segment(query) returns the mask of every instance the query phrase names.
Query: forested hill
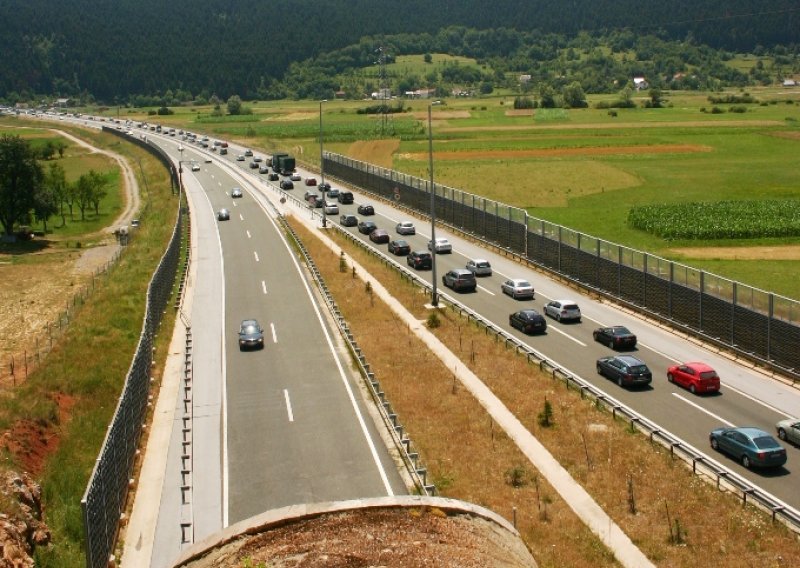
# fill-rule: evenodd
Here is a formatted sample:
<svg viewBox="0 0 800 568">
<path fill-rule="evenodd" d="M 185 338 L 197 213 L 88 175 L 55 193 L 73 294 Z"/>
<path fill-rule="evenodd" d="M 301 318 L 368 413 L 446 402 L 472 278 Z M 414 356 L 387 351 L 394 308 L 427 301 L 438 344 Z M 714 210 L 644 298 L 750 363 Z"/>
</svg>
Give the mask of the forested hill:
<svg viewBox="0 0 800 568">
<path fill-rule="evenodd" d="M 756 46 L 795 45 L 800 37 L 800 8 L 796 0 L 623 0 L 494 0 L 490 2 L 467 0 L 172 0 L 1 0 L 0 9 L 0 98 L 12 92 L 73 95 L 84 91 L 110 103 L 136 93 L 156 93 L 181 88 L 196 94 L 204 90 L 224 97 L 236 93 L 246 97 L 283 74 L 291 63 L 352 44 L 365 35 L 435 33 L 449 25 L 480 29 L 507 28 L 573 35 L 582 30 L 594 32 L 626 28 L 638 33 L 660 33 L 671 40 L 692 37 L 693 41 L 732 51 L 752 51 Z"/>
</svg>

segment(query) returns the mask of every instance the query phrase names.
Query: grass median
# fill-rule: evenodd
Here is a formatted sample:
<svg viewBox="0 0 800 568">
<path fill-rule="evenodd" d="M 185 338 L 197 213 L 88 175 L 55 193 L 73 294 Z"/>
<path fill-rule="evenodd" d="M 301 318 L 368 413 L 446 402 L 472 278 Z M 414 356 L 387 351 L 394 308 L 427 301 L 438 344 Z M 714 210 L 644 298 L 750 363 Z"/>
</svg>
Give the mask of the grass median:
<svg viewBox="0 0 800 568">
<path fill-rule="evenodd" d="M 454 312 L 439 310 L 439 326 L 432 330 L 506 405 L 655 563 L 672 566 L 697 566 L 699 557 L 708 566 L 788 566 L 800 563 L 800 548 L 795 535 L 754 507 L 743 507 L 740 500 L 693 475 L 682 462 L 672 459 L 666 451 L 575 392 L 569 390 Z M 510 519 L 516 507 L 517 526 L 541 566 L 592 566 L 616 564 L 609 551 L 588 530 L 507 437 L 499 431 L 485 411 L 431 352 L 349 271 L 341 273 L 339 255 L 331 251 L 298 222 L 291 221 L 319 267 L 395 411 L 419 450 L 441 495 L 481 504 Z M 331 231 L 327 232 L 348 256 L 355 259 L 415 316 L 425 320 L 427 296 L 375 258 Z M 551 426 L 542 426 L 545 414 L 549 414 Z"/>
</svg>

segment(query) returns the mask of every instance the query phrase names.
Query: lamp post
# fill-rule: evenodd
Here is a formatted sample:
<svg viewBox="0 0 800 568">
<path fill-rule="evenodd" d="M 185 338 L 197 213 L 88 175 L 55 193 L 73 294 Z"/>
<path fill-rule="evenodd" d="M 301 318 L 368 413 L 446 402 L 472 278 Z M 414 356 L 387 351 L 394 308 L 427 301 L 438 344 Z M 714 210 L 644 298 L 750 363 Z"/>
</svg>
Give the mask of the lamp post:
<svg viewBox="0 0 800 568">
<path fill-rule="evenodd" d="M 433 102 L 428 105 L 429 154 L 430 194 L 431 239 L 432 267 L 432 292 L 431 303 L 434 308 L 438 307 L 438 297 L 436 261 L 437 254 L 436 247 L 435 224 L 436 219 L 435 204 L 435 193 L 433 164 L 432 145 L 432 118 L 431 120 Z"/>
<path fill-rule="evenodd" d="M 327 228 L 326 207 L 326 189 L 324 171 L 323 139 L 323 137 L 322 104 L 327 101 L 322 99 L 319 103 L 319 131 L 320 153 L 321 190 L 322 192 L 323 209 L 322 216 L 322 228 Z"/>
</svg>

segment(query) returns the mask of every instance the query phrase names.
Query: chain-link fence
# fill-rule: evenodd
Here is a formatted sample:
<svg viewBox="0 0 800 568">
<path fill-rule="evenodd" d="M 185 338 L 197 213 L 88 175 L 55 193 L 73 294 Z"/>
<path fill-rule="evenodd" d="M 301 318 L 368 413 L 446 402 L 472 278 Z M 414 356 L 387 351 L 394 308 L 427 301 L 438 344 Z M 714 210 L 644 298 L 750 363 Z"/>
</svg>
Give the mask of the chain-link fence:
<svg viewBox="0 0 800 568">
<path fill-rule="evenodd" d="M 100 568 L 108 565 L 117 536 L 121 515 L 124 509 L 137 448 L 145 418 L 150 385 L 151 367 L 154 336 L 173 290 L 181 250 L 183 223 L 179 198 L 177 220 L 170 242 L 149 284 L 143 325 L 138 345 L 128 372 L 121 395 L 81 503 L 86 536 L 86 559 L 88 568 Z M 154 154 L 164 154 L 153 146 L 143 146 Z"/>
<path fill-rule="evenodd" d="M 527 211 L 434 183 L 433 198 L 437 219 L 465 233 L 523 257 L 535 264 L 667 322 L 699 337 L 728 348 L 798 380 L 800 376 L 800 351 L 796 347 L 800 342 L 800 302 L 733 281 L 726 278 L 600 239 L 528 215 Z M 326 174 L 426 215 L 431 212 L 431 185 L 429 181 L 328 152 L 323 155 Z"/>
</svg>

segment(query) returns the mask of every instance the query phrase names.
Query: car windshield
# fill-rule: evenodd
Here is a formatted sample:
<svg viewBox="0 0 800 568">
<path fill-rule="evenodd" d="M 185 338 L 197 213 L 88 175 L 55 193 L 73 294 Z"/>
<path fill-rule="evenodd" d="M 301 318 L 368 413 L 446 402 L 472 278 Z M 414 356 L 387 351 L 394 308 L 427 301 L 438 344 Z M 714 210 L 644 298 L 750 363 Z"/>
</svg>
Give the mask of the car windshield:
<svg viewBox="0 0 800 568">
<path fill-rule="evenodd" d="M 763 436 L 752 439 L 758 449 L 771 449 L 780 448 L 780 446 L 775 439 L 770 436 Z"/>
<path fill-rule="evenodd" d="M 623 327 L 619 327 L 615 328 L 611 328 L 613 329 L 611 330 L 613 335 L 628 335 L 631 333 L 630 332 L 627 328 Z"/>
<path fill-rule="evenodd" d="M 257 326 L 250 324 L 251 325 L 242 326 L 241 334 L 255 334 L 259 332 L 259 330 Z"/>
</svg>

